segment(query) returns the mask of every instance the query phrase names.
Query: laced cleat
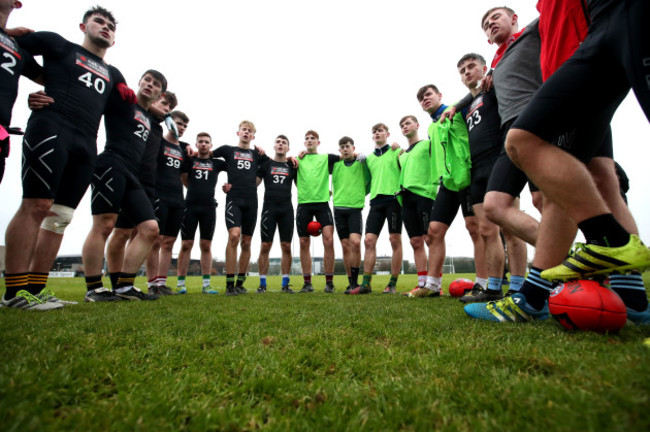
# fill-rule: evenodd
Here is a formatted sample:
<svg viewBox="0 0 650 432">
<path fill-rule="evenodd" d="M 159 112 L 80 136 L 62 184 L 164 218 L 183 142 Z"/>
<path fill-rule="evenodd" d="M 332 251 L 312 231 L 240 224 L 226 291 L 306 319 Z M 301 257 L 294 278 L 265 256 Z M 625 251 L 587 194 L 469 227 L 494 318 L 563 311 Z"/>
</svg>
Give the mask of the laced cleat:
<svg viewBox="0 0 650 432">
<path fill-rule="evenodd" d="M 324 290 L 325 293 L 334 293 L 335 291 L 335 289 L 333 283 L 327 283 Z"/>
<path fill-rule="evenodd" d="M 628 307 L 627 310 L 627 318 L 628 324 L 637 325 L 635 326 L 646 325 L 650 325 L 650 303 L 645 310 L 641 311 L 636 311 Z"/>
<path fill-rule="evenodd" d="M 226 289 L 225 296 L 235 296 L 239 295 L 239 293 L 234 286 L 232 287 L 228 287 L 227 285 Z"/>
<path fill-rule="evenodd" d="M 109 290 L 106 288 L 96 288 L 98 289 L 91 290 L 86 292 L 84 299 L 85 302 L 110 302 L 121 301 L 123 298 L 117 296 L 114 292 Z"/>
<path fill-rule="evenodd" d="M 370 294 L 372 291 L 371 286 L 367 286 L 361 285 L 356 287 L 349 292 L 350 295 L 357 295 Z"/>
<path fill-rule="evenodd" d="M 116 292 L 116 296 L 126 300 L 137 301 L 150 301 L 159 299 L 159 295 L 151 294 L 145 294 L 139 289 L 135 287 L 131 287 L 128 291 L 122 293 Z"/>
<path fill-rule="evenodd" d="M 302 293 L 310 293 L 314 292 L 314 288 L 313 288 L 312 284 L 304 284 L 302 288 L 299 292 Z"/>
<path fill-rule="evenodd" d="M 52 290 L 48 288 L 45 288 L 36 296 L 40 299 L 45 302 L 53 302 L 60 303 L 64 305 L 75 305 L 79 302 L 64 300 L 57 298 Z"/>
<path fill-rule="evenodd" d="M 440 290 L 434 290 L 424 287 L 420 287 L 419 289 L 411 292 L 409 297 L 417 298 L 438 297 L 442 294 L 441 293 Z"/>
<path fill-rule="evenodd" d="M 181 294 L 187 294 L 187 290 L 185 286 L 183 286 L 183 288 L 182 286 L 178 292 L 177 290 L 177 294 L 183 295 Z"/>
<path fill-rule="evenodd" d="M 168 286 L 159 286 L 157 287 L 158 289 L 156 295 L 163 296 L 175 295 L 178 293 L 174 292 L 172 288 Z"/>
<path fill-rule="evenodd" d="M 605 275 L 613 273 L 624 273 L 634 270 L 643 271 L 650 266 L 650 251 L 641 241 L 637 235 L 631 234 L 629 243 L 620 247 L 607 247 L 590 244 L 576 243 L 569 255 L 561 265 L 542 271 L 541 277 L 550 281 L 563 281 L 586 278 L 598 275 Z"/>
<path fill-rule="evenodd" d="M 261 294 L 266 293 L 266 286 L 263 286 L 261 285 L 257 288 L 256 293 L 257 294 Z"/>
<path fill-rule="evenodd" d="M 520 292 L 500 300 L 487 303 L 476 303 L 468 304 L 463 308 L 467 315 L 473 318 L 496 322 L 528 322 L 536 320 L 543 320 L 549 317 L 548 303 L 546 302 L 542 310 L 537 310 L 528 305 L 524 296 Z"/>
<path fill-rule="evenodd" d="M 6 300 L 4 294 L 0 302 L 0 307 L 8 308 L 21 309 L 33 311 L 45 311 L 59 309 L 63 308 L 64 304 L 56 302 L 44 301 L 25 290 L 20 290 L 13 299 Z"/>
<path fill-rule="evenodd" d="M 382 293 L 385 294 L 396 294 L 396 290 L 395 286 L 387 285 L 389 286 L 386 286 Z"/>
<path fill-rule="evenodd" d="M 413 293 L 414 293 L 422 287 L 418 285 L 416 287 L 409 291 L 401 294 L 404 296 L 407 297 L 413 297 Z"/>
<path fill-rule="evenodd" d="M 479 303 L 499 300 L 503 298 L 503 294 L 502 291 L 498 291 L 486 290 L 482 288 L 479 284 L 475 284 L 470 292 L 459 299 L 462 303 L 468 304 L 471 303 Z"/>
<path fill-rule="evenodd" d="M 296 292 L 292 290 L 291 285 L 292 284 L 288 284 L 288 285 L 282 287 L 281 292 L 289 294 L 293 294 Z"/>
<path fill-rule="evenodd" d="M 216 290 L 212 289 L 212 287 L 206 287 L 202 288 L 202 294 L 218 294 L 220 293 Z"/>
<path fill-rule="evenodd" d="M 236 290 L 238 294 L 247 294 L 248 292 L 246 288 L 245 288 L 241 285 L 237 286 L 235 286 L 235 290 Z"/>
</svg>

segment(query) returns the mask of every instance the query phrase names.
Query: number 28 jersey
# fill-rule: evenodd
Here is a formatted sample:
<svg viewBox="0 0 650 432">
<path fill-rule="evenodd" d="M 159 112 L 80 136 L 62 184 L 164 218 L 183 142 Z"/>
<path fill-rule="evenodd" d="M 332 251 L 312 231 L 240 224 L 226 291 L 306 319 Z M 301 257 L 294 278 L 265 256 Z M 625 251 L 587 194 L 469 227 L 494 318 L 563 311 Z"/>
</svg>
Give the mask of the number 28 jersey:
<svg viewBox="0 0 650 432">
<path fill-rule="evenodd" d="M 186 200 L 186 207 L 193 205 L 216 205 L 214 198 L 217 181 L 219 172 L 226 170 L 226 165 L 223 160 L 210 158 L 206 159 L 195 157 L 186 158 L 184 166 L 184 170 L 188 175 L 188 180 Z"/>
<path fill-rule="evenodd" d="M 55 100 L 54 104 L 32 113 L 32 119 L 41 116 L 51 116 L 54 111 L 59 114 L 85 134 L 96 137 L 100 121 L 113 86 L 117 83 L 125 81 L 118 69 L 106 64 L 102 59 L 81 46 L 68 41 L 56 33 L 46 32 L 35 32 L 16 38 L 20 46 L 34 56 L 41 55 L 43 60 L 45 87 L 44 91 Z"/>
<path fill-rule="evenodd" d="M 224 158 L 226 165 L 226 169 L 228 176 L 228 181 L 232 186 L 228 193 L 228 197 L 247 198 L 257 199 L 257 191 L 256 176 L 260 165 L 270 159 L 266 155 L 262 156 L 254 149 L 245 149 L 235 146 L 224 145 L 213 151 L 212 158 Z"/>
</svg>

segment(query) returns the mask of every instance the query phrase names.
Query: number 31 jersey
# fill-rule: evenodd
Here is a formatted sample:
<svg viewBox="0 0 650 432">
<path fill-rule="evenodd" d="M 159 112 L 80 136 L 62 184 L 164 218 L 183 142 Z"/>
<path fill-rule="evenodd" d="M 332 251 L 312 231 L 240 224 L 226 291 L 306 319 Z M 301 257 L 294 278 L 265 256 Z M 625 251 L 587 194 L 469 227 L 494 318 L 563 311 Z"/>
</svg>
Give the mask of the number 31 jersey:
<svg viewBox="0 0 650 432">
<path fill-rule="evenodd" d="M 210 158 L 206 159 L 196 157 L 186 158 L 184 170 L 188 175 L 188 181 L 186 201 L 186 207 L 193 205 L 215 205 L 214 195 L 219 172 L 226 170 L 226 164 L 223 160 Z"/>
</svg>

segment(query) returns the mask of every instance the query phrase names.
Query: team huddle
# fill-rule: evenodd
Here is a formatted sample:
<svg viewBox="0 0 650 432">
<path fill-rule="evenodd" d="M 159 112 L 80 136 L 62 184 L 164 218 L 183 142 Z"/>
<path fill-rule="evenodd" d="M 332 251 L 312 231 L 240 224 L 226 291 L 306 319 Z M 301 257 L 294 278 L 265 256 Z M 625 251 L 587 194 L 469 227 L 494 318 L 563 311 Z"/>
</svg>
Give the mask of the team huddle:
<svg viewBox="0 0 650 432">
<path fill-rule="evenodd" d="M 23 138 L 23 199 L 6 232 L 6 289 L 1 306 L 34 310 L 58 309 L 67 304 L 46 288 L 48 274 L 73 213 L 90 185 L 93 223 L 82 249 L 88 303 L 157 299 L 161 296 L 187 293 L 185 281 L 196 233 L 199 229 L 203 294 L 218 294 L 211 285 L 212 243 L 217 218 L 216 189 L 219 172 L 226 172 L 224 219 L 227 227 L 225 296 L 247 294 L 244 288 L 258 216 L 258 185 L 265 183 L 259 223 L 262 242 L 258 260 L 261 281 L 256 293 L 266 293 L 271 245 L 278 230 L 281 247 L 282 293 L 290 293 L 291 244 L 295 228 L 299 238 L 303 293 L 313 292 L 310 222 L 320 223 L 324 252 L 325 293 L 334 293 L 334 230 L 341 241 L 349 295 L 371 294 L 378 238 L 386 224 L 392 250 L 391 278 L 383 293 L 395 294 L 402 261 L 402 225 L 413 249 L 419 284 L 404 295 L 417 298 L 441 296 L 446 234 L 460 208 L 473 244 L 477 275 L 472 288 L 460 299 L 469 317 L 486 320 L 523 322 L 548 318 L 548 298 L 556 282 L 609 275 L 609 286 L 626 303 L 628 319 L 638 324 L 650 324 L 650 308 L 640 272 L 650 265 L 650 251 L 639 239 L 637 226 L 621 194 L 614 164 L 610 120 L 631 86 L 646 114 L 650 117 L 650 90 L 645 82 L 650 66 L 634 60 L 650 57 L 650 38 L 641 18 L 650 16 L 644 0 L 539 0 L 540 17 L 520 30 L 516 11 L 504 6 L 488 9 L 480 26 L 498 50 L 490 64 L 478 53 L 458 55 L 457 70 L 469 93 L 453 106 L 443 103 L 441 89 L 432 83 L 411 91 L 431 120 L 424 135 L 415 115 L 405 115 L 398 123 L 408 148 L 389 142 L 390 130 L 383 122 L 368 128 L 375 146 L 368 153 L 358 152 L 352 137 L 341 137 L 338 154 L 319 154 L 319 132 L 308 130 L 298 157 L 289 157 L 290 142 L 285 134 L 275 137 L 272 154 L 252 145 L 257 129 L 249 119 L 238 124 L 238 144 L 213 147 L 209 132 L 199 133 L 193 146 L 181 140 L 191 119 L 176 109 L 178 101 L 161 72 L 150 69 L 143 72 L 134 92 L 119 71 L 102 60 L 114 40 L 117 23 L 111 12 L 98 6 L 86 12 L 80 27 L 85 37 L 79 46 L 54 33 L 5 30 L 9 13 L 20 6 L 19 1 L 0 0 L 2 19 L 0 49 L 11 62 L 2 64 L 0 123 L 3 162 L 8 153 L 11 114 L 21 74 L 45 86 L 29 97 L 31 113 Z M 519 209 L 519 196 L 527 183 L 542 218 L 539 222 Z M 166 286 L 173 246 L 181 232 L 177 290 Z M 604 72 L 617 78 L 598 98 L 592 90 Z M 134 286 L 135 276 L 144 263 L 149 281 L 147 294 Z M 589 114 L 569 112 L 572 99 L 594 102 Z M 107 135 L 104 151 L 97 156 L 96 137 L 102 115 Z M 537 248 L 531 268 L 527 268 L 526 242 Z M 510 275 L 508 293 L 502 291 L 506 254 Z M 104 261 L 111 279 L 111 290 L 102 284 Z M 570 249 L 579 228 L 587 242 Z M 362 213 L 369 195 L 369 210 L 364 224 Z M 612 53 L 631 51 L 631 57 L 617 55 L 611 62 Z M 291 202 L 295 183 L 297 208 Z M 612 29 L 626 28 L 624 37 Z M 41 66 L 32 57 L 42 56 Z"/>
</svg>

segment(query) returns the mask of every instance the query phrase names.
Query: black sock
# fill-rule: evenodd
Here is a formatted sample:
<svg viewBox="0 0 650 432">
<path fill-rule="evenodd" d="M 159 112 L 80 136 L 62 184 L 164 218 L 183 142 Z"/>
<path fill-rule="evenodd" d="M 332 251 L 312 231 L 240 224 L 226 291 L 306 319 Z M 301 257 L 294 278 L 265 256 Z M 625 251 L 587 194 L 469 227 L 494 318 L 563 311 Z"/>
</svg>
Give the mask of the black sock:
<svg viewBox="0 0 650 432">
<path fill-rule="evenodd" d="M 133 286 L 136 275 L 136 273 L 125 273 L 121 272 L 119 276 L 116 288 L 117 289 Z"/>
<path fill-rule="evenodd" d="M 234 283 L 235 285 L 234 279 L 235 281 L 235 275 L 233 274 L 226 274 L 226 287 L 229 288 L 234 288 Z"/>
<path fill-rule="evenodd" d="M 357 286 L 358 284 L 358 279 L 359 271 L 360 271 L 359 267 L 351 267 L 351 274 L 350 279 L 352 287 L 353 286 Z"/>
<path fill-rule="evenodd" d="M 526 302 L 534 308 L 538 310 L 541 310 L 548 299 L 552 288 L 552 283 L 541 278 L 540 273 L 542 270 L 532 266 L 519 292 L 521 294 L 526 298 Z"/>
<path fill-rule="evenodd" d="M 242 287 L 246 279 L 246 273 L 238 273 L 237 276 L 236 286 L 238 287 Z"/>
<path fill-rule="evenodd" d="M 584 220 L 584 221 L 578 224 L 578 228 L 582 231 L 588 244 L 611 247 L 618 247 L 626 245 L 630 239 L 630 235 L 618 222 L 611 213 L 609 213 Z"/>
<path fill-rule="evenodd" d="M 109 276 L 112 288 L 114 291 L 117 287 L 117 284 L 120 273 L 121 272 L 111 272 L 113 273 L 109 273 Z"/>
<path fill-rule="evenodd" d="M 100 275 L 92 276 L 86 276 L 85 278 L 87 289 L 87 291 L 92 291 L 99 288 L 103 288 L 102 279 L 101 273 Z"/>
<path fill-rule="evenodd" d="M 5 274 L 5 283 L 6 291 L 4 295 L 5 300 L 9 300 L 14 298 L 18 292 L 22 290 L 26 290 L 28 283 L 28 273 L 18 273 L 16 274 Z"/>
<path fill-rule="evenodd" d="M 49 274 L 50 273 L 42 273 L 30 272 L 28 275 L 28 284 L 27 291 L 34 295 L 38 295 L 46 286 Z"/>
</svg>

